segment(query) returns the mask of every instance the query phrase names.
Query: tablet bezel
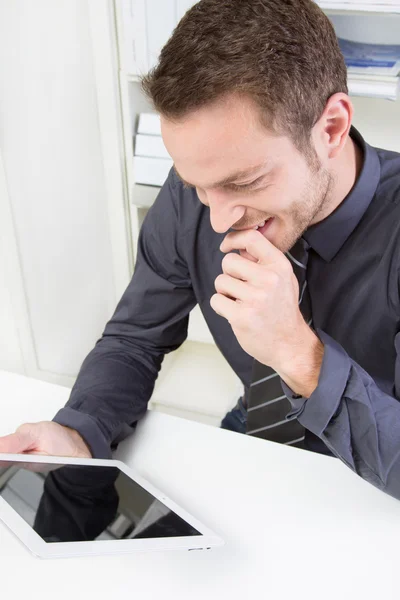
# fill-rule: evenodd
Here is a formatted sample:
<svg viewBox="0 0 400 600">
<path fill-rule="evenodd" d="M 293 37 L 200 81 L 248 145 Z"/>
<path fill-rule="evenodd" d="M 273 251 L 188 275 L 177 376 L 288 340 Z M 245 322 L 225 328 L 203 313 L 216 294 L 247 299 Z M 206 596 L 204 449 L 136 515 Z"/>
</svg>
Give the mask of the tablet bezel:
<svg viewBox="0 0 400 600">
<path fill-rule="evenodd" d="M 221 538 L 184 509 L 164 494 L 130 467 L 121 461 L 113 459 L 90 459 L 39 455 L 31 454 L 10 454 L 0 453 L 0 462 L 8 462 L 50 464 L 91 466 L 116 467 L 140 485 L 157 499 L 196 529 L 202 535 L 167 538 L 140 539 L 122 540 L 101 540 L 90 542 L 56 542 L 48 543 L 43 540 L 19 514 L 0 496 L 0 519 L 24 544 L 34 555 L 43 558 L 56 558 L 99 555 L 108 554 L 125 554 L 140 551 L 153 551 L 175 549 L 198 550 L 221 546 L 225 543 Z"/>
</svg>

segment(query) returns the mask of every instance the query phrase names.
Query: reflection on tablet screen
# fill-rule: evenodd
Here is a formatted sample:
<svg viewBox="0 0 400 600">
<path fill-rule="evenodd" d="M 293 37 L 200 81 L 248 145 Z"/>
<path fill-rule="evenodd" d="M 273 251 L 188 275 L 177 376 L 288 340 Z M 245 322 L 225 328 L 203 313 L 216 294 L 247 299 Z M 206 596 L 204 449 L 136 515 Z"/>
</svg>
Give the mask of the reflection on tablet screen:
<svg viewBox="0 0 400 600">
<path fill-rule="evenodd" d="M 0 496 L 47 542 L 68 542 L 194 536 L 202 534 L 116 467 L 64 465 L 48 465 L 37 463 L 30 463 L 28 468 L 21 468 L 21 462 L 0 467 Z"/>
</svg>

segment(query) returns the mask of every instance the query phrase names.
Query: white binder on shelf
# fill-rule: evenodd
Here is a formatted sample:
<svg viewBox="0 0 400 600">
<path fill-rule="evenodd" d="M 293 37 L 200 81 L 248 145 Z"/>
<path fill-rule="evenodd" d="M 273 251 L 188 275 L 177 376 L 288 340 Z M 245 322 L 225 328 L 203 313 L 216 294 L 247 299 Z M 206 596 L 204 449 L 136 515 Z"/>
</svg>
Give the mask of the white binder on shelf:
<svg viewBox="0 0 400 600">
<path fill-rule="evenodd" d="M 317 4 L 324 10 L 342 10 L 355 11 L 378 12 L 400 12 L 400 2 L 397 0 L 317 0 Z"/>
<path fill-rule="evenodd" d="M 160 52 L 172 33 L 177 23 L 176 4 L 176 0 L 146 0 L 146 11 L 147 19 L 146 26 L 147 38 L 148 58 L 149 68 L 152 68 L 157 63 Z"/>
<path fill-rule="evenodd" d="M 160 136 L 161 132 L 160 118 L 157 113 L 140 113 L 139 118 L 137 133 L 142 134 Z"/>
<path fill-rule="evenodd" d="M 147 45 L 146 22 L 146 0 L 119 0 L 120 27 L 119 28 L 122 33 L 121 54 L 120 58 L 122 70 L 127 74 L 135 76 L 144 74 L 148 72 L 149 68 Z"/>
<path fill-rule="evenodd" d="M 357 74 L 349 74 L 348 82 L 349 92 L 351 95 L 358 96 L 365 96 L 385 99 L 395 101 L 398 99 L 400 86 L 398 77 L 371 76 L 365 78 Z"/>
<path fill-rule="evenodd" d="M 158 158 L 171 159 L 164 144 L 161 136 L 151 135 L 137 134 L 135 140 L 135 155 L 137 156 Z"/>
<path fill-rule="evenodd" d="M 168 176 L 169 172 L 173 165 L 172 159 L 155 158 L 136 156 L 134 158 L 134 178 L 136 183 L 161 187 L 164 183 Z"/>
<path fill-rule="evenodd" d="M 177 24 L 186 12 L 195 4 L 198 0 L 118 0 L 120 7 L 121 28 L 123 33 L 123 52 L 121 58 L 123 71 L 132 76 L 143 75 L 157 63 L 160 52 Z"/>
</svg>

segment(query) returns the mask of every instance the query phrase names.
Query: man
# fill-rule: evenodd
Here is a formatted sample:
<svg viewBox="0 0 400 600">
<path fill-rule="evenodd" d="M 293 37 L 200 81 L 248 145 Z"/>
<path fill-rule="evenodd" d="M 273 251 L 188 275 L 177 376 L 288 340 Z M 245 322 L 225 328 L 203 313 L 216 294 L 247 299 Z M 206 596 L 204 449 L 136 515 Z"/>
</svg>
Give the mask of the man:
<svg viewBox="0 0 400 600">
<path fill-rule="evenodd" d="M 369 147 L 352 125 L 353 107 L 347 93 L 345 65 L 329 20 L 312 0 L 202 0 L 188 12 L 161 53 L 160 63 L 142 83 L 161 115 L 163 139 L 175 165 L 142 227 L 134 276 L 100 340 L 84 362 L 68 403 L 50 423 L 26 424 L 0 441 L 1 452 L 40 452 L 63 455 L 109 457 L 111 448 L 130 432 L 146 410 L 164 354 L 178 347 L 185 340 L 189 310 L 199 302 L 216 343 L 247 389 L 248 414 L 243 402 L 224 419 L 223 425 L 245 431 L 245 420 L 265 410 L 265 419 L 248 431 L 266 437 L 291 423 L 305 432 L 303 436 L 285 442 L 337 456 L 358 474 L 386 492 L 400 498 L 400 382 L 399 291 L 400 155 Z M 291 408 L 289 417 L 270 423 L 267 411 L 279 406 L 283 397 Z M 280 384 L 277 398 L 269 399 L 266 383 Z M 306 270 L 307 278 L 300 286 L 294 272 L 295 267 Z M 295 258 L 294 249 L 302 246 L 308 263 Z M 264 402 L 251 405 L 258 383 Z M 306 317 L 302 302 L 307 296 L 312 318 Z M 253 379 L 258 368 L 269 369 L 269 375 Z"/>
</svg>

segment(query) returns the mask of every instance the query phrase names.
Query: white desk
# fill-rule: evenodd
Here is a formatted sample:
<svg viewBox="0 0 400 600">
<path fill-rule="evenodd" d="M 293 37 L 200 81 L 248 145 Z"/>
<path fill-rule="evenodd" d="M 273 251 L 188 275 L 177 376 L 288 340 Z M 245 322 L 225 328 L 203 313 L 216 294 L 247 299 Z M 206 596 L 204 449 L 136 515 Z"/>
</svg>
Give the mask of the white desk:
<svg viewBox="0 0 400 600">
<path fill-rule="evenodd" d="M 165 491 L 226 540 L 226 546 L 213 550 L 196 552 L 176 551 L 81 559 L 40 560 L 32 556 L 0 522 L 0 594 L 5 599 L 18 588 L 18 597 L 28 600 L 71 600 L 75 598 L 104 599 L 132 598 L 136 600 L 179 599 L 202 600 L 263 598 L 268 599 L 399 600 L 398 552 L 400 533 L 400 502 L 380 492 L 356 476 L 338 460 L 267 442 L 159 413 L 151 412 L 139 424 L 136 434 L 120 445 L 117 455 Z M 0 436 L 8 433 L 22 422 L 50 419 L 69 397 L 68 389 L 0 371 Z"/>
</svg>

